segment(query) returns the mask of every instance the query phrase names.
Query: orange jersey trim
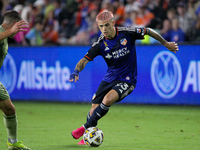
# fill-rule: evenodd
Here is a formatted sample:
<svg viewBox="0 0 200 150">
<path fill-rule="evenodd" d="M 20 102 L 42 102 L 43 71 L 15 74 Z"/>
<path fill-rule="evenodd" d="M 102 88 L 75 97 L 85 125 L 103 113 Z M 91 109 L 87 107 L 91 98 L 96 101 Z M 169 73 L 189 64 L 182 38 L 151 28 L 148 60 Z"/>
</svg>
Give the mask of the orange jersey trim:
<svg viewBox="0 0 200 150">
<path fill-rule="evenodd" d="M 92 61 L 92 59 L 85 55 L 84 57 L 89 60 Z"/>
<path fill-rule="evenodd" d="M 147 32 L 147 30 L 148 29 L 144 28 L 145 30 L 145 34 L 144 32 L 145 36 Z"/>
</svg>

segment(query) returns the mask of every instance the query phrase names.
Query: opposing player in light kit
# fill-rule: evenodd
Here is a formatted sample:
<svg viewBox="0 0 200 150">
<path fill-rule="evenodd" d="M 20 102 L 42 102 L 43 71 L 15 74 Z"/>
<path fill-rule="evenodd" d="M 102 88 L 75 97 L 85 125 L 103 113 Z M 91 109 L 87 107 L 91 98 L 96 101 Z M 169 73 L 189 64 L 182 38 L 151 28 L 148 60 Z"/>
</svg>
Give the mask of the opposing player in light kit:
<svg viewBox="0 0 200 150">
<path fill-rule="evenodd" d="M 108 67 L 107 71 L 102 81 L 93 97 L 92 101 L 92 105 L 90 110 L 87 116 L 87 121 L 82 127 L 78 128 L 71 133 L 75 139 L 79 139 L 84 133 L 85 129 L 92 127 L 97 125 L 98 120 L 104 116 L 108 112 L 110 107 L 113 103 L 121 101 L 123 99 L 133 91 L 136 85 L 137 79 L 137 66 L 135 44 L 135 40 L 140 39 L 144 39 L 144 35 L 148 35 L 156 39 L 172 52 L 176 53 L 178 50 L 178 45 L 174 42 L 168 42 L 160 35 L 152 29 L 143 27 L 138 28 L 120 27 L 115 27 L 115 23 L 114 18 L 112 12 L 105 10 L 97 15 L 96 20 L 98 26 L 102 33 L 96 42 L 94 42 L 92 46 L 87 53 L 77 64 L 74 70 L 70 76 L 70 82 L 76 82 L 79 78 L 79 72 L 83 70 L 88 62 L 93 60 L 97 55 L 101 55 L 107 63 Z M 77 144 L 84 144 L 83 139 Z"/>
<path fill-rule="evenodd" d="M 29 150 L 31 149 L 22 144 L 22 142 L 18 141 L 17 138 L 17 121 L 16 117 L 15 108 L 10 99 L 10 97 L 7 91 L 1 82 L 0 83 L 0 108 L 3 112 L 4 114 L 3 119 L 4 117 L 4 122 L 7 129 L 8 139 L 7 143 L 8 149 L 13 150 Z M 8 37 L 12 37 L 17 33 L 21 31 L 26 31 L 28 27 L 28 23 L 23 20 L 22 21 L 20 14 L 17 12 L 12 10 L 6 12 L 3 17 L 4 17 L 2 25 L 0 25 L 0 67 L 3 65 L 3 61 L 7 53 L 8 49 L 8 44 L 7 39 Z"/>
</svg>

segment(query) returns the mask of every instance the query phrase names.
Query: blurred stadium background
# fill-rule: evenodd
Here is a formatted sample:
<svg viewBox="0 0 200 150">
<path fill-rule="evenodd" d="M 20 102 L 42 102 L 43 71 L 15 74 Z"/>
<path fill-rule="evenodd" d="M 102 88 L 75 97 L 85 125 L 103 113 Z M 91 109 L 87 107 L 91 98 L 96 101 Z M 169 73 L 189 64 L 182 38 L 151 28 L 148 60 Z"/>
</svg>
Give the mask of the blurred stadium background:
<svg viewBox="0 0 200 150">
<path fill-rule="evenodd" d="M 69 83 L 69 75 L 73 71 L 76 64 L 86 53 L 92 44 L 98 37 L 100 33 L 96 24 L 95 19 L 96 14 L 105 9 L 113 11 L 118 26 L 144 26 L 153 28 L 163 36 L 167 41 L 176 41 L 179 45 L 179 52 L 176 54 L 171 53 L 163 46 L 146 35 L 145 40 L 136 42 L 136 47 L 138 63 L 138 81 L 136 89 L 119 104 L 111 110 L 107 118 L 100 121 L 100 127 L 106 134 L 107 143 L 103 149 L 131 149 L 133 141 L 137 145 L 136 149 L 156 149 L 156 145 L 161 149 L 199 149 L 200 132 L 198 128 L 200 121 L 199 113 L 200 95 L 200 0 L 194 0 L 101 0 L 3 0 L 0 1 L 1 17 L 6 10 L 14 9 L 22 14 L 22 18 L 29 22 L 30 30 L 25 33 L 18 33 L 13 39 L 9 39 L 9 50 L 3 65 L 0 71 L 0 80 L 8 90 L 18 112 L 19 116 L 20 139 L 37 149 L 79 149 L 73 145 L 78 142 L 71 139 L 70 131 L 84 123 L 86 115 L 90 107 L 87 105 L 102 79 L 107 68 L 103 59 L 99 56 L 92 62 L 87 65 L 83 72 L 80 73 L 80 80 L 76 83 Z M 129 133 L 134 125 L 133 134 L 139 135 L 138 140 L 134 141 L 136 137 L 126 138 L 126 142 L 122 140 L 126 134 L 130 136 Z M 6 141 L 3 124 L 0 123 L 1 132 L 0 145 Z M 121 118 L 122 122 L 115 120 L 116 124 L 116 129 L 109 120 L 113 119 L 112 115 Z M 119 137 L 115 142 L 111 141 L 113 137 L 111 129 L 106 127 L 108 125 L 114 128 L 114 135 Z M 122 132 L 119 128 L 128 124 L 127 128 Z M 128 146 L 125 147 L 116 147 L 117 143 Z M 61 131 L 66 131 L 68 135 L 60 135 Z M 133 121 L 127 119 L 122 120 L 128 116 L 132 117 Z M 67 142 L 65 144 L 61 139 L 66 137 Z M 49 125 L 56 127 L 44 129 Z M 37 137 L 34 132 L 42 133 Z M 56 142 L 53 148 L 51 140 Z M 55 135 L 56 128 L 61 128 Z M 45 142 L 49 143 L 43 148 L 42 147 Z M 138 127 L 146 128 L 148 130 L 142 130 Z M 73 118 L 80 117 L 78 121 Z M 56 137 L 51 137 L 53 133 Z M 118 115 L 119 111 L 122 116 Z M 154 142 L 155 138 L 158 142 Z M 62 146 L 66 144 L 69 146 Z M 148 128 L 145 127 L 149 124 Z"/>
<path fill-rule="evenodd" d="M 192 105 L 199 105 L 200 89 L 200 57 L 199 53 L 200 43 L 200 0 L 182 0 L 178 1 L 166 0 L 100 0 L 36 0 L 18 1 L 10 0 L 8 1 L 1 1 L 1 17 L 6 10 L 13 9 L 21 13 L 23 19 L 29 23 L 30 29 L 27 33 L 20 32 L 12 39 L 9 38 L 9 51 L 1 71 L 1 81 L 8 90 L 11 96 L 12 100 L 29 100 L 78 102 L 90 102 L 91 97 L 96 90 L 107 68 L 103 60 L 99 57 L 89 64 L 80 75 L 80 81 L 76 84 L 69 82 L 69 76 L 76 64 L 86 53 L 92 44 L 98 37 L 100 33 L 95 21 L 95 15 L 107 8 L 113 12 L 116 22 L 116 26 L 143 26 L 150 27 L 158 31 L 167 41 L 176 41 L 179 45 L 179 52 L 175 54 L 170 53 L 166 48 L 151 38 L 146 35 L 144 40 L 137 40 L 136 47 L 138 59 L 138 82 L 137 87 L 132 94 L 125 99 L 122 103 L 142 104 L 169 104 Z"/>
<path fill-rule="evenodd" d="M 26 46 L 30 45 L 32 46 L 55 45 L 86 45 L 91 44 L 96 40 L 100 33 L 96 24 L 95 19 L 96 15 L 103 10 L 107 9 L 113 12 L 116 22 L 116 26 L 130 26 L 135 27 L 141 26 L 150 27 L 158 31 L 166 40 L 181 43 L 200 43 L 200 0 L 121 0 L 0 0 L 0 12 L 1 10 L 0 19 L 6 10 L 14 9 L 19 12 L 24 20 L 28 22 L 31 29 L 25 33 L 20 33 L 15 36 L 13 40 L 10 40 L 10 44 Z M 145 41 L 139 42 L 139 44 L 159 44 L 154 40 L 147 37 Z"/>
</svg>

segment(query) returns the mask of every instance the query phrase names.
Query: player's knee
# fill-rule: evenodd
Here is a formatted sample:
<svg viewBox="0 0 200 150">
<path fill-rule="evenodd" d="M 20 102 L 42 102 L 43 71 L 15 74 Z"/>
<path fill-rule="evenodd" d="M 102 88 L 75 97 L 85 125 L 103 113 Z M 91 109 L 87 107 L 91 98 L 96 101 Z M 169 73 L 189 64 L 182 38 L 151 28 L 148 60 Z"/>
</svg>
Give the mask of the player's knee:
<svg viewBox="0 0 200 150">
<path fill-rule="evenodd" d="M 111 90 L 108 94 L 105 95 L 103 101 L 102 101 L 104 105 L 109 106 L 110 106 L 114 103 L 119 99 L 119 95 L 115 90 Z"/>
<path fill-rule="evenodd" d="M 15 114 L 15 109 L 14 105 L 10 105 L 12 106 L 8 106 L 3 109 L 4 114 L 7 116 L 11 116 Z"/>
<path fill-rule="evenodd" d="M 103 100 L 104 101 L 102 101 L 104 105 L 109 106 L 111 106 L 114 102 L 115 100 L 110 96 L 108 96 L 106 95 Z"/>
<path fill-rule="evenodd" d="M 90 110 L 90 117 L 92 115 L 94 111 L 99 105 L 100 104 L 92 104 L 92 106 Z"/>
</svg>

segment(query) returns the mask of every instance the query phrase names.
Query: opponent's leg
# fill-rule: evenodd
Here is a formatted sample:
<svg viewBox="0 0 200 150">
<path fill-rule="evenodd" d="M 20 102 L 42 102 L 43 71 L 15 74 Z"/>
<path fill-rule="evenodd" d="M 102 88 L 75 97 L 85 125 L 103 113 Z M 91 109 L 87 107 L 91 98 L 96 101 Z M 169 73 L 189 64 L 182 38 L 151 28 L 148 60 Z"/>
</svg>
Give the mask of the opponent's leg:
<svg viewBox="0 0 200 150">
<path fill-rule="evenodd" d="M 15 108 L 10 99 L 2 101 L 0 103 L 0 108 L 3 112 L 4 113 L 3 117 L 4 123 L 6 127 L 7 130 L 8 140 L 10 143 L 16 143 L 17 141 L 17 121 L 15 113 Z"/>
<path fill-rule="evenodd" d="M 30 149 L 23 145 L 22 142 L 18 141 L 17 138 L 17 119 L 15 111 L 15 108 L 10 99 L 6 99 L 8 100 L 1 101 L 0 104 L 0 108 L 4 114 L 3 115 L 4 124 L 5 124 L 7 131 L 8 140 L 7 145 L 10 150 L 19 149 L 30 150 Z"/>
</svg>

